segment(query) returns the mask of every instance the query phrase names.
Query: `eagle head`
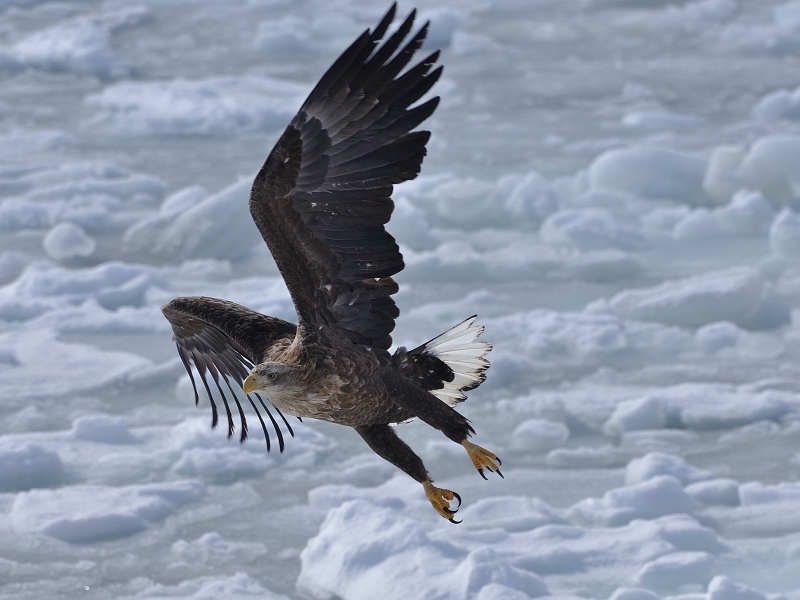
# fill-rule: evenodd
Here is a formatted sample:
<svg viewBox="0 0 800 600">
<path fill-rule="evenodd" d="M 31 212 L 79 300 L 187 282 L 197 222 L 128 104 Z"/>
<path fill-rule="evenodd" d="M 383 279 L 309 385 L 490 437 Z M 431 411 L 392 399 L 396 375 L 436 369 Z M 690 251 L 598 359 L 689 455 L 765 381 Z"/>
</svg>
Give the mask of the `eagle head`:
<svg viewBox="0 0 800 600">
<path fill-rule="evenodd" d="M 295 368 L 284 363 L 272 362 L 265 362 L 255 366 L 243 382 L 243 390 L 245 394 L 264 389 L 285 387 L 294 381 L 295 372 Z"/>
</svg>

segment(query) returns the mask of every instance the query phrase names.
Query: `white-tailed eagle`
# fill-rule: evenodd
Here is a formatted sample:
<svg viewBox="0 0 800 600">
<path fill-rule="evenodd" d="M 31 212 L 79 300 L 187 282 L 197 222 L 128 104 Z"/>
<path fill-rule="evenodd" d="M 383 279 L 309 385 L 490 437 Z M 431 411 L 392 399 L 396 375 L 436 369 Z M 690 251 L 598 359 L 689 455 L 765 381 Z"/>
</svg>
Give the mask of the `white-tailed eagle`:
<svg viewBox="0 0 800 600">
<path fill-rule="evenodd" d="M 404 268 L 403 258 L 393 237 L 384 228 L 393 210 L 392 187 L 419 174 L 430 132 L 411 131 L 435 111 L 438 96 L 411 108 L 438 80 L 443 68 L 433 67 L 440 53 L 434 52 L 410 68 L 406 68 L 426 37 L 428 23 L 411 36 L 415 11 L 381 43 L 397 11 L 394 4 L 376 28 L 364 32 L 335 62 L 323 76 L 277 142 L 254 181 L 249 198 L 249 210 L 284 279 L 297 313 L 297 325 L 258 313 L 229 301 L 204 297 L 178 297 L 161 307 L 171 324 L 178 351 L 198 393 L 192 365 L 210 398 L 213 428 L 219 419 L 209 382 L 209 375 L 225 406 L 229 438 L 235 429 L 231 407 L 222 387 L 226 385 L 240 417 L 240 440 L 246 439 L 248 422 L 231 382 L 240 386 L 260 421 L 269 450 L 270 436 L 258 405 L 268 414 L 283 450 L 283 436 L 260 391 L 277 410 L 290 434 L 291 427 L 283 415 L 310 417 L 353 427 L 372 450 L 422 484 L 427 497 L 439 514 L 451 521 L 462 501 L 453 491 L 434 487 L 422 460 L 396 435 L 391 425 L 417 417 L 463 447 L 483 478 L 485 469 L 499 473 L 497 456 L 467 440 L 475 430 L 453 406 L 466 398 L 463 393 L 484 382 L 491 345 L 476 340 L 483 330 L 472 317 L 412 351 L 401 347 L 390 355 L 391 337 L 399 311 L 392 297 L 399 289 L 392 276 Z"/>
</svg>

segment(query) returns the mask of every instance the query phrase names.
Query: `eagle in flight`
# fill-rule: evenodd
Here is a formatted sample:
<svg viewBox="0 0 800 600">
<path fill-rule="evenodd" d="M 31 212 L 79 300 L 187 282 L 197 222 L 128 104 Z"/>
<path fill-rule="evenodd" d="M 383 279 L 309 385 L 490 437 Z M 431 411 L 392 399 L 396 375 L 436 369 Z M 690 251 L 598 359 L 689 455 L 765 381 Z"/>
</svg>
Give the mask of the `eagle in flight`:
<svg viewBox="0 0 800 600">
<path fill-rule="evenodd" d="M 222 399 L 227 417 L 229 439 L 234 431 L 233 413 L 222 386 L 226 385 L 240 417 L 240 441 L 247 437 L 247 421 L 232 382 L 240 386 L 260 421 L 269 451 L 270 437 L 259 404 L 271 420 L 282 451 L 285 443 L 279 426 L 263 399 L 262 393 L 279 413 L 288 431 L 294 434 L 283 413 L 301 418 L 315 418 L 353 427 L 373 451 L 419 482 L 436 512 L 452 522 L 462 500 L 454 491 L 435 487 L 421 459 L 395 433 L 392 426 L 417 417 L 465 449 L 475 468 L 485 478 L 484 469 L 500 474 L 498 457 L 467 439 L 474 431 L 468 420 L 453 408 L 469 391 L 484 381 L 490 344 L 476 341 L 483 330 L 472 317 L 413 350 L 388 351 L 399 310 L 391 296 L 399 290 L 392 276 L 405 267 L 396 240 L 384 228 L 393 211 L 392 186 L 418 176 L 431 132 L 411 131 L 433 113 L 439 100 L 438 96 L 411 108 L 438 80 L 443 68 L 434 67 L 439 51 L 405 69 L 426 38 L 428 22 L 409 38 L 415 18 L 415 10 L 383 41 L 397 9 L 394 4 L 376 27 L 360 35 L 323 76 L 281 136 L 255 178 L 249 197 L 249 210 L 282 275 L 296 309 L 297 325 L 224 300 L 205 297 L 177 297 L 162 307 L 198 400 L 193 365 L 209 397 L 214 428 L 220 420 L 209 382 L 209 375 Z"/>
</svg>

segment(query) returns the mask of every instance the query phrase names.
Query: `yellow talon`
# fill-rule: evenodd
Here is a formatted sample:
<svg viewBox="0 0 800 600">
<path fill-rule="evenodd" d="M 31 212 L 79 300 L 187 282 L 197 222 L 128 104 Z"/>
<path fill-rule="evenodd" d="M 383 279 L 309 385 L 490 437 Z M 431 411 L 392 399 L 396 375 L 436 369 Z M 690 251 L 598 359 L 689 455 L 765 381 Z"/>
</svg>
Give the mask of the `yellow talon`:
<svg viewBox="0 0 800 600">
<path fill-rule="evenodd" d="M 450 490 L 435 487 L 429 479 L 422 483 L 426 496 L 433 507 L 441 516 L 454 523 L 459 523 L 462 521 L 457 521 L 452 517 L 458 510 L 461 504 L 461 499 L 458 494 Z M 453 509 L 450 508 L 450 501 L 454 500 L 458 500 L 458 505 Z"/>
<path fill-rule="evenodd" d="M 504 478 L 498 467 L 502 464 L 500 459 L 493 453 L 477 445 L 472 443 L 465 439 L 462 443 L 466 450 L 475 468 L 484 479 L 487 479 L 483 470 L 485 468 L 496 473 Z"/>
</svg>

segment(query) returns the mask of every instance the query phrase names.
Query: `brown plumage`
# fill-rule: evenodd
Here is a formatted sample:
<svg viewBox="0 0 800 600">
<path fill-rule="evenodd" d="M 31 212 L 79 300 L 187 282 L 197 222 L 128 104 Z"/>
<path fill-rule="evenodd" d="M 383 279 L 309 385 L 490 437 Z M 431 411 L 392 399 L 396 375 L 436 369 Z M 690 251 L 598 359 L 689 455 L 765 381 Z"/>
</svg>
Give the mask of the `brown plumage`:
<svg viewBox="0 0 800 600">
<path fill-rule="evenodd" d="M 392 297 L 399 289 L 392 277 L 405 266 L 397 244 L 384 227 L 393 210 L 392 186 L 418 175 L 430 132 L 412 130 L 435 111 L 438 96 L 410 109 L 438 80 L 442 67 L 433 68 L 439 54 L 435 51 L 410 69 L 406 67 L 425 39 L 427 23 L 407 40 L 414 23 L 414 11 L 380 44 L 397 10 L 394 4 L 374 30 L 363 32 L 323 76 L 281 136 L 254 180 L 249 199 L 250 212 L 284 279 L 297 312 L 298 325 L 257 313 L 228 301 L 202 297 L 176 298 L 161 308 L 172 326 L 180 357 L 190 375 L 198 399 L 194 367 L 212 405 L 212 427 L 218 423 L 219 410 L 212 396 L 212 383 L 223 402 L 230 438 L 234 431 L 234 410 L 239 414 L 241 442 L 248 436 L 245 412 L 233 385 L 239 386 L 258 417 L 269 449 L 270 436 L 259 407 L 268 415 L 283 451 L 284 441 L 280 428 L 259 391 L 274 406 L 288 431 L 293 434 L 284 414 L 330 421 L 355 428 L 373 450 L 423 484 L 428 499 L 440 514 L 453 521 L 449 504 L 458 494 L 432 486 L 423 462 L 394 433 L 390 425 L 417 417 L 465 447 L 481 476 L 484 468 L 500 473 L 496 456 L 466 440 L 474 432 L 468 421 L 452 407 L 480 383 L 489 364 L 484 357 L 492 346 L 475 340 L 483 330 L 471 318 L 411 352 L 402 347 L 390 355 L 391 337 L 399 311 Z"/>
</svg>

